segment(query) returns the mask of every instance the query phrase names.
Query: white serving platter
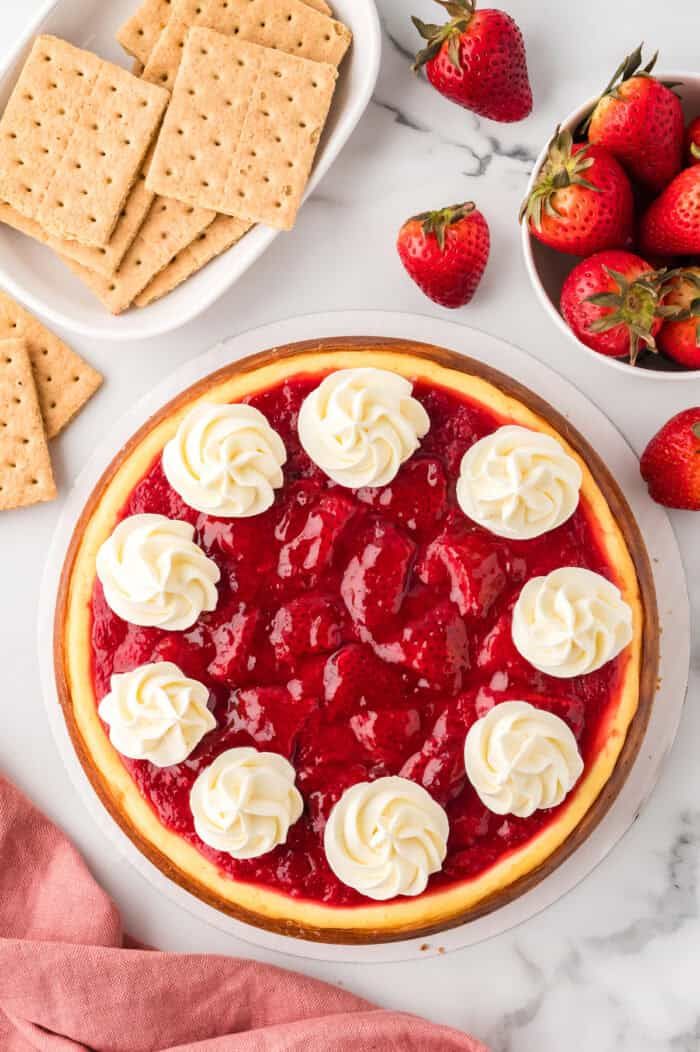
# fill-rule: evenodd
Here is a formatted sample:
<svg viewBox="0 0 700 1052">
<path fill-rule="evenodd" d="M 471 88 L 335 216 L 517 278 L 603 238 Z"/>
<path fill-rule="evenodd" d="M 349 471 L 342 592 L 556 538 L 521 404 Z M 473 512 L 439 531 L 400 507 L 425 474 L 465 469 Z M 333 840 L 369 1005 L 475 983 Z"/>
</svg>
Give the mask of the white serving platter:
<svg viewBox="0 0 700 1052">
<path fill-rule="evenodd" d="M 77 480 L 66 501 L 48 553 L 39 606 L 38 655 L 47 714 L 61 757 L 80 797 L 102 832 L 95 831 L 95 852 L 113 852 L 128 860 L 155 890 L 148 909 L 157 909 L 158 895 L 165 896 L 201 920 L 232 936 L 231 952 L 241 952 L 234 939 L 277 952 L 314 960 L 369 963 L 415 960 L 469 946 L 499 934 L 532 917 L 571 890 L 599 864 L 631 826 L 654 787 L 676 734 L 687 687 L 690 649 L 690 619 L 686 581 L 677 543 L 666 512 L 650 500 L 640 477 L 637 457 L 608 418 L 569 382 L 518 348 L 474 329 L 427 317 L 387 312 L 343 312 L 307 316 L 279 322 L 236 336 L 183 366 L 130 410 L 108 434 Z M 115 454 L 147 419 L 172 397 L 211 372 L 245 356 L 296 341 L 319 340 L 336 336 L 396 337 L 432 343 L 477 358 L 519 380 L 557 408 L 593 444 L 620 485 L 639 524 L 650 555 L 658 597 L 661 638 L 660 684 L 645 738 L 629 776 L 612 807 L 583 844 L 545 880 L 507 906 L 461 926 L 435 936 L 380 945 L 356 946 L 318 944 L 269 932 L 244 924 L 213 909 L 169 880 L 141 854 L 101 805 L 75 754 L 57 699 L 53 666 L 53 620 L 59 578 L 72 530 L 92 489 Z M 198 940 L 201 949 L 208 947 L 205 925 Z"/>
<path fill-rule="evenodd" d="M 188 323 L 205 310 L 239 279 L 280 233 L 263 225 L 255 228 L 237 244 L 165 298 L 141 310 L 135 309 L 115 318 L 48 249 L 0 223 L 0 286 L 53 324 L 91 338 L 124 341 L 156 337 Z M 334 15 L 351 28 L 354 42 L 342 65 L 336 93 L 306 195 L 313 192 L 338 156 L 362 116 L 372 94 L 378 76 L 381 47 L 381 32 L 374 0 L 333 0 Z M 141 0 L 49 0 L 0 67 L 0 113 L 4 108 L 32 42 L 38 34 L 48 33 L 65 38 L 129 69 L 133 63 L 114 39 L 118 28 L 135 9 Z M 295 237 L 294 231 L 283 236 Z"/>
</svg>

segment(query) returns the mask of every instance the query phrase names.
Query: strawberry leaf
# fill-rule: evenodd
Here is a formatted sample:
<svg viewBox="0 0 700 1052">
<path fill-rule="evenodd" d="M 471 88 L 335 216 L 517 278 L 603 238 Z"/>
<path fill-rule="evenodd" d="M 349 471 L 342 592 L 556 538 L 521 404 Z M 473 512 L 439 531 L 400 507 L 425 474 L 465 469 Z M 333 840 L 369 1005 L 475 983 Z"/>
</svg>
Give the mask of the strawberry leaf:
<svg viewBox="0 0 700 1052">
<path fill-rule="evenodd" d="M 411 16 L 414 25 L 422 37 L 427 40 L 431 40 L 439 34 L 442 28 L 438 25 L 425 23 L 415 16 Z"/>
<path fill-rule="evenodd" d="M 642 43 L 632 52 L 626 56 L 615 71 L 612 77 L 588 114 L 580 123 L 576 130 L 577 137 L 582 138 L 586 137 L 593 115 L 602 99 L 606 97 L 621 98 L 618 90 L 620 85 L 634 76 L 646 77 L 651 75 L 658 56 L 658 50 L 642 69 Z"/>
<path fill-rule="evenodd" d="M 690 152 L 693 157 L 700 160 L 700 144 L 693 142 L 690 146 Z"/>
<path fill-rule="evenodd" d="M 449 37 L 448 48 L 448 54 L 453 66 L 461 72 L 462 71 L 460 53 L 460 40 L 458 34 L 454 34 Z"/>
<path fill-rule="evenodd" d="M 587 298 L 587 302 L 591 303 L 597 306 L 610 307 L 619 307 L 621 304 L 621 297 L 619 294 L 607 292 L 595 294 Z"/>
</svg>

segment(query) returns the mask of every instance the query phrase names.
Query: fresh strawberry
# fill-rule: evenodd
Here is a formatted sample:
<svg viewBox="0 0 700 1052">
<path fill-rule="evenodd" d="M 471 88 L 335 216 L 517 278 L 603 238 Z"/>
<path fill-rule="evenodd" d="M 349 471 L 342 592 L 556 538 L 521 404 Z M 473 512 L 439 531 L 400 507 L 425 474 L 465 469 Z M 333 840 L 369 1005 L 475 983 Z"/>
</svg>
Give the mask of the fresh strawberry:
<svg viewBox="0 0 700 1052">
<path fill-rule="evenodd" d="M 646 254 L 663 256 L 672 255 L 696 255 L 700 253 L 700 164 L 685 169 L 669 184 L 663 192 L 649 207 L 642 217 L 639 232 L 640 249 Z"/>
<path fill-rule="evenodd" d="M 585 256 L 604 249 L 624 247 L 631 238 L 633 219 L 633 195 L 628 176 L 613 155 L 602 147 L 585 143 L 574 144 L 571 132 L 557 130 L 549 146 L 548 156 L 532 192 L 521 208 L 520 219 L 526 217 L 531 234 L 546 245 L 561 252 Z"/>
<path fill-rule="evenodd" d="M 650 441 L 641 459 L 640 467 L 642 476 L 647 483 L 650 495 L 655 501 L 666 506 L 690 510 L 700 510 L 700 407 L 694 407 L 681 412 L 668 421 Z"/>
<path fill-rule="evenodd" d="M 612 250 L 593 255 L 576 266 L 568 276 L 562 288 L 560 306 L 562 315 L 579 340 L 599 353 L 613 357 L 629 357 L 633 365 L 643 347 L 655 350 L 655 337 L 663 322 L 663 272 L 657 272 L 641 258 L 629 252 Z"/>
<path fill-rule="evenodd" d="M 666 306 L 675 308 L 676 312 L 665 321 L 657 337 L 658 348 L 666 355 L 677 362 L 691 369 L 700 369 L 700 267 L 692 267 L 683 271 L 674 279 L 664 300 Z"/>
<path fill-rule="evenodd" d="M 402 225 L 397 241 L 397 251 L 408 274 L 428 297 L 442 306 L 453 309 L 466 305 L 471 299 L 480 281 L 488 260 L 490 245 L 489 227 L 485 219 L 471 201 L 415 216 Z"/>
<path fill-rule="evenodd" d="M 700 114 L 687 125 L 685 141 L 686 149 L 686 161 L 687 165 L 691 165 L 700 164 Z"/>
<path fill-rule="evenodd" d="M 672 89 L 674 85 L 663 83 L 651 75 L 657 55 L 642 68 L 641 46 L 623 60 L 582 128 L 587 134 L 590 142 L 607 148 L 625 166 L 632 177 L 655 192 L 663 189 L 682 168 L 684 120 L 680 100 Z"/>
<path fill-rule="evenodd" d="M 413 22 L 421 36 L 428 42 L 427 47 L 417 55 L 414 70 L 425 65 L 428 79 L 439 92 L 452 101 L 484 117 L 501 122 L 514 122 L 524 118 L 532 111 L 532 94 L 528 75 L 525 48 L 521 32 L 512 18 L 503 11 L 492 9 L 476 11 L 476 0 L 437 0 L 450 16 L 450 21 L 443 25 L 426 24 L 414 17 Z"/>
<path fill-rule="evenodd" d="M 466 531 L 460 533 L 455 531 L 441 534 L 426 549 L 417 567 L 417 575 L 425 584 L 438 585 L 444 581 L 448 582 L 450 587 L 449 597 L 456 605 L 462 616 L 476 618 L 486 616 L 506 587 L 507 578 L 499 547 L 484 536 Z"/>
<path fill-rule="evenodd" d="M 381 513 L 392 517 L 403 527 L 412 533 L 420 535 L 433 529 L 444 516 L 447 509 L 447 481 L 444 468 L 440 460 L 430 457 L 413 456 L 400 470 L 393 482 L 383 487 L 369 487 L 358 490 L 356 495 L 359 500 L 371 507 L 380 509 Z"/>
<path fill-rule="evenodd" d="M 340 589 L 345 604 L 354 622 L 373 631 L 399 612 L 407 588 L 409 572 L 415 550 L 415 544 L 389 523 L 377 522 L 372 524 L 368 537 L 361 536 L 359 552 L 350 561 L 343 576 Z"/>
<path fill-rule="evenodd" d="M 343 612 L 334 600 L 320 595 L 304 594 L 292 600 L 278 609 L 272 620 L 269 638 L 279 662 L 290 662 L 302 656 L 334 651 L 341 644 L 343 637 Z"/>
</svg>

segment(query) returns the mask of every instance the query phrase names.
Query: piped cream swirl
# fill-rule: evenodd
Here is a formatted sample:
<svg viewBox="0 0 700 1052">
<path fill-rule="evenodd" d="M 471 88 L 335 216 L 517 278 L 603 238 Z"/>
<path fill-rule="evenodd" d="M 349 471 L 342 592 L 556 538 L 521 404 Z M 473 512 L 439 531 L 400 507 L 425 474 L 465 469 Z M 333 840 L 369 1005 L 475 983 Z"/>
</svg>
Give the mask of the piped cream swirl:
<svg viewBox="0 0 700 1052">
<path fill-rule="evenodd" d="M 199 511 L 225 518 L 256 516 L 267 510 L 274 501 L 274 491 L 283 485 L 282 467 L 286 460 L 286 450 L 281 438 L 260 411 L 246 404 L 221 404 L 201 403 L 192 408 L 179 425 L 176 435 L 165 447 L 162 459 L 164 472 L 170 484 L 189 506 Z"/>
<path fill-rule="evenodd" d="M 507 425 L 476 442 L 463 457 L 457 488 L 457 496 L 461 508 L 472 520 L 497 536 L 522 540 L 532 539 L 554 529 L 569 519 L 578 506 L 582 477 L 581 467 L 552 436 L 514 425 Z"/>
<path fill-rule="evenodd" d="M 195 623 L 203 611 L 211 611 L 216 607 L 218 596 L 216 586 L 220 578 L 220 571 L 216 565 L 193 540 L 194 528 L 186 522 L 155 514 L 140 514 L 123 519 L 97 551 L 96 568 L 108 605 L 122 619 L 133 624 L 160 628 L 173 631 L 187 629 Z"/>
<path fill-rule="evenodd" d="M 465 743 L 465 767 L 468 778 L 484 805 L 494 813 L 525 818 L 538 809 L 554 807 L 563 801 L 581 776 L 583 763 L 574 734 L 562 718 L 522 701 L 509 701 L 497 705 L 470 727 Z"/>
<path fill-rule="evenodd" d="M 402 464 L 414 454 L 430 427 L 429 418 L 424 408 L 412 395 L 412 384 L 405 378 L 389 371 L 373 368 L 351 368 L 331 373 L 303 402 L 299 415 L 298 428 L 300 441 L 310 458 L 335 482 L 348 488 L 375 487 L 386 485 L 393 480 Z"/>
<path fill-rule="evenodd" d="M 564 566 L 543 577 L 533 578 L 525 584 L 514 608 L 512 622 L 512 639 L 518 651 L 531 665 L 550 676 L 565 678 L 588 674 L 598 669 L 615 657 L 629 644 L 633 636 L 632 610 L 623 598 L 618 588 L 604 577 L 588 569 Z"/>
<path fill-rule="evenodd" d="M 285 758 L 275 753 L 262 752 L 250 747 L 237 747 L 223 752 L 195 779 L 190 796 L 190 804 L 196 833 L 206 844 L 237 859 L 249 859 L 264 855 L 286 841 L 289 829 L 301 816 L 303 809 L 302 798 L 295 785 L 295 770 Z"/>
<path fill-rule="evenodd" d="M 108 724 L 110 741 L 121 754 L 130 758 L 149 761 L 159 768 L 181 763 L 189 756 L 207 732 L 216 727 L 216 720 L 207 707 L 209 691 L 201 682 L 185 676 L 178 666 L 170 662 L 158 662 L 144 665 L 125 673 L 114 674 L 111 678 L 111 691 L 101 700 L 98 711 L 101 719 Z"/>
<path fill-rule="evenodd" d="M 346 790 L 331 812 L 325 829 L 324 840 L 325 853 L 332 870 L 343 883 L 372 899 L 385 900 L 401 895 L 414 897 L 425 890 L 430 875 L 440 870 L 445 857 L 449 826 L 447 814 L 422 786 L 401 777 L 382 777 L 373 782 L 358 783 Z"/>
</svg>

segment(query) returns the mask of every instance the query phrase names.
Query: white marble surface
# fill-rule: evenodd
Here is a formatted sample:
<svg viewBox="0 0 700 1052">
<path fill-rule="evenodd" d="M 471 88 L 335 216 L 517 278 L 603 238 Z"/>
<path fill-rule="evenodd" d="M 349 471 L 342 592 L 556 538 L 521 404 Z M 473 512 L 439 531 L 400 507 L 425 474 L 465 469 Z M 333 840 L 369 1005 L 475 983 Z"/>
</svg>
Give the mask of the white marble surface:
<svg viewBox="0 0 700 1052">
<path fill-rule="evenodd" d="M 526 37 L 536 101 L 535 115 L 517 126 L 484 123 L 437 97 L 425 81 L 408 73 L 408 55 L 415 43 L 406 9 L 429 19 L 435 10 L 429 0 L 378 0 L 384 26 L 384 59 L 375 99 L 341 159 L 306 208 L 293 234 L 281 238 L 229 295 L 194 324 L 165 339 L 140 345 L 74 343 L 107 377 L 104 389 L 53 448 L 59 483 L 65 493 L 103 429 L 168 370 L 230 334 L 289 315 L 327 309 L 388 308 L 443 316 L 406 280 L 392 249 L 396 230 L 407 214 L 472 196 L 488 217 L 494 239 L 490 267 L 473 304 L 449 316 L 516 342 L 569 377 L 610 415 L 637 450 L 674 411 L 700 402 L 700 381 L 661 386 L 627 376 L 624 383 L 558 338 L 529 290 L 519 252 L 515 216 L 532 158 L 557 119 L 603 84 L 621 56 L 642 38 L 662 52 L 661 69 L 697 69 L 697 0 L 676 0 L 666 7 L 627 0 L 568 5 L 558 0 L 507 0 Z M 261 950 L 254 955 L 330 979 L 388 1006 L 405 1008 L 474 1032 L 499 1052 L 696 1052 L 700 1047 L 700 911 L 698 869 L 700 861 L 700 775 L 695 755 L 700 728 L 696 699 L 700 680 L 700 652 L 695 648 L 690 692 L 679 740 L 654 797 L 624 841 L 590 878 L 556 906 L 512 932 L 474 948 L 420 963 L 373 968 L 296 962 Z M 128 929 L 138 938 L 171 949 L 250 954 L 250 950 L 161 899 L 131 868 L 119 862 L 77 798 L 60 763 L 44 717 L 35 657 L 35 628 L 42 560 L 57 516 L 56 504 L 0 517 L 0 578 L 4 585 L 0 616 L 0 766 L 73 837 L 122 909 Z M 697 517 L 677 512 L 673 517 L 697 606 L 700 575 Z M 4 0 L 0 14 L 0 53 L 40 4 L 41 0 Z"/>
</svg>

